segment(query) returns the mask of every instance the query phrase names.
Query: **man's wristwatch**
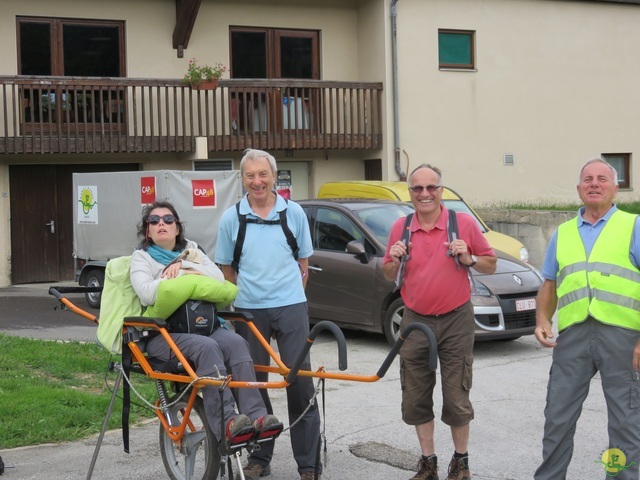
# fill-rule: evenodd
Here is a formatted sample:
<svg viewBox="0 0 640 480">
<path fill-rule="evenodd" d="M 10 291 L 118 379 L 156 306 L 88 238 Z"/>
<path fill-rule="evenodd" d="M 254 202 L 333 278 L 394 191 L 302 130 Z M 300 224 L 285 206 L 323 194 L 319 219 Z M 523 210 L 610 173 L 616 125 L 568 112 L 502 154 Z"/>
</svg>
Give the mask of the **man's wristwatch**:
<svg viewBox="0 0 640 480">
<path fill-rule="evenodd" d="M 471 255 L 472 262 L 469 265 L 468 263 L 468 267 L 473 267 L 477 262 L 477 257 L 475 255 Z"/>
</svg>

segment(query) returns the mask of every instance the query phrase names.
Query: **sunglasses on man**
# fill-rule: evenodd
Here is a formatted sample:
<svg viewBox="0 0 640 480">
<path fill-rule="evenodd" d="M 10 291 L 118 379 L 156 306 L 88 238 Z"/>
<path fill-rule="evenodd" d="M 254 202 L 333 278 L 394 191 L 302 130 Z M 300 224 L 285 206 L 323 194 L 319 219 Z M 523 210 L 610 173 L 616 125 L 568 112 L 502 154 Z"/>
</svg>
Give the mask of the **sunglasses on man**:
<svg viewBox="0 0 640 480">
<path fill-rule="evenodd" d="M 166 214 L 162 216 L 157 215 L 153 214 L 155 215 L 150 215 L 147 220 L 147 222 L 151 225 L 155 225 L 159 224 L 161 220 L 166 224 L 172 224 L 177 221 L 173 214 Z"/>
<path fill-rule="evenodd" d="M 429 194 L 433 194 L 439 189 L 443 186 L 441 185 L 435 185 L 431 184 L 433 185 L 422 186 L 420 185 L 408 187 L 411 191 L 417 194 L 420 194 L 426 189 Z"/>
</svg>

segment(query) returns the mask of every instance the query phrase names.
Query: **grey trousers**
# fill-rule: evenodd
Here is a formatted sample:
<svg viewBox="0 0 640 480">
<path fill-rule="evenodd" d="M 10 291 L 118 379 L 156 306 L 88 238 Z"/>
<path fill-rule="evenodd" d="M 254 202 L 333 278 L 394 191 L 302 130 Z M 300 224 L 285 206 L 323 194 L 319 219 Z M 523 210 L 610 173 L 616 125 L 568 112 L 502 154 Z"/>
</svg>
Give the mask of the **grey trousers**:
<svg viewBox="0 0 640 480">
<path fill-rule="evenodd" d="M 232 374 L 234 380 L 256 382 L 255 373 L 249 351 L 249 347 L 246 341 L 239 335 L 224 328 L 217 328 L 210 337 L 194 334 L 170 334 L 184 356 L 192 363 L 198 376 L 217 376 L 216 365 L 221 375 Z M 239 388 L 236 393 L 239 411 L 247 416 L 253 421 L 267 413 L 265 405 L 257 388 Z M 207 420 L 214 434 L 220 442 L 222 430 L 220 411 L 220 395 L 218 387 L 208 386 L 202 389 L 203 398 Z M 156 336 L 147 343 L 147 352 L 150 356 L 169 361 L 171 351 L 162 336 Z M 234 395 L 230 389 L 226 388 L 223 392 L 223 403 L 225 423 L 236 416 Z"/>
<path fill-rule="evenodd" d="M 576 425 L 589 390 L 591 379 L 599 370 L 608 413 L 608 440 L 594 438 L 592 442 L 599 442 L 601 453 L 613 447 L 620 450 L 626 455 L 625 469 L 609 470 L 609 476 L 600 462 L 600 457 L 581 460 L 594 463 L 593 477 L 614 478 L 618 480 L 638 480 L 640 457 L 640 383 L 634 374 L 632 364 L 633 350 L 640 337 L 640 332 L 606 325 L 589 317 L 585 322 L 571 326 L 559 334 L 554 352 L 547 392 L 543 446 L 543 460 L 533 477 L 537 480 L 561 480 L 566 478 L 568 468 L 573 452 Z"/>
<path fill-rule="evenodd" d="M 283 307 L 262 309 L 252 309 L 236 308 L 237 311 L 248 312 L 253 315 L 253 322 L 265 339 L 270 339 L 275 332 L 280 358 L 287 367 L 292 365 L 306 341 L 309 331 L 307 302 Z M 294 457 L 298 466 L 299 473 L 314 471 L 320 442 L 320 419 L 317 404 L 312 406 L 302 418 L 291 430 L 291 442 Z M 290 424 L 296 421 L 307 406 L 314 393 L 313 379 L 307 377 L 299 377 L 286 389 L 289 420 Z M 238 322 L 235 330 L 248 340 L 254 362 L 258 365 L 270 365 L 270 358 L 268 353 L 244 323 Z M 252 452 L 249 458 L 250 462 L 266 465 L 271 461 L 275 442 L 266 442 L 257 450 Z M 262 394 L 269 413 L 273 413 L 267 389 L 262 389 Z M 258 381 L 268 381 L 268 372 L 257 372 Z M 310 357 L 309 354 L 299 369 L 310 370 Z M 318 468 L 322 473 L 322 464 Z"/>
</svg>

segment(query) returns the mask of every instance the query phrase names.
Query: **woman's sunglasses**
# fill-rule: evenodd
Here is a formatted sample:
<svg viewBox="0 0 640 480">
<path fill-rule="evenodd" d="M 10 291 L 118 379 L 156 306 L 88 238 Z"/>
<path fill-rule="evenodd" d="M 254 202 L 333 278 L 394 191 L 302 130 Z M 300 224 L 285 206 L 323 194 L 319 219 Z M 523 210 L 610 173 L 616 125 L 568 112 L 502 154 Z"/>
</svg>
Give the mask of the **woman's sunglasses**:
<svg viewBox="0 0 640 480">
<path fill-rule="evenodd" d="M 147 222 L 151 225 L 155 225 L 159 224 L 161 220 L 166 224 L 172 224 L 177 221 L 173 214 L 166 214 L 162 216 L 156 215 L 150 215 L 147 220 Z"/>
</svg>

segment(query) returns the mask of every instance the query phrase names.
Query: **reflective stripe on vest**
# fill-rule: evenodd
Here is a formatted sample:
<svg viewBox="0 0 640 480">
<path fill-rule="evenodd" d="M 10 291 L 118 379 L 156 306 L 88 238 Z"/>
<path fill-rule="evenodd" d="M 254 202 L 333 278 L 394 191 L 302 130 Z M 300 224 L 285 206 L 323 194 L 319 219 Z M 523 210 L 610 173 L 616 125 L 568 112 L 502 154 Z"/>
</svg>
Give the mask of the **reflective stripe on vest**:
<svg viewBox="0 0 640 480">
<path fill-rule="evenodd" d="M 556 257 L 559 265 L 559 270 L 556 283 L 558 302 L 558 327 L 560 331 L 591 316 L 600 322 L 640 331 L 640 271 L 631 263 L 629 254 L 636 216 L 618 210 L 611 216 L 598 236 L 588 259 L 578 230 L 578 219 L 576 218 L 562 224 L 558 229 Z"/>
</svg>

